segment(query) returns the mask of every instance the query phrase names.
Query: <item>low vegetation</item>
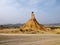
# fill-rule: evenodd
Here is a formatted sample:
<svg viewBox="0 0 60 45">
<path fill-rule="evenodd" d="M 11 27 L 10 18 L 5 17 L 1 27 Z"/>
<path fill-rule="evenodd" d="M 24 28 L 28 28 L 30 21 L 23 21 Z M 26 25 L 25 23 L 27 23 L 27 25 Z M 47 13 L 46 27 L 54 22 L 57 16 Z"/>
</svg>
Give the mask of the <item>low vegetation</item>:
<svg viewBox="0 0 60 45">
<path fill-rule="evenodd" d="M 29 29 L 28 31 L 28 29 L 22 30 L 24 29 L 20 29 L 17 27 L 8 27 L 0 26 L 0 33 L 13 33 L 26 34 L 60 34 L 60 28 L 56 27 L 58 28 L 54 27 L 50 28 L 52 27 L 47 27 L 48 31 L 38 30 L 33 30 Z"/>
</svg>

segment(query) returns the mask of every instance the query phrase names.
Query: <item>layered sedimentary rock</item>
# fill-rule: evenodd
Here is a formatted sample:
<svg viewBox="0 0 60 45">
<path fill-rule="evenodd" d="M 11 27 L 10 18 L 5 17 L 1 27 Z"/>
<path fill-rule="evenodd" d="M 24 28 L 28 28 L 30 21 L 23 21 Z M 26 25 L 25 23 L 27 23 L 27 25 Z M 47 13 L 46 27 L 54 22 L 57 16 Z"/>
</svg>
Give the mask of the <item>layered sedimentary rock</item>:
<svg viewBox="0 0 60 45">
<path fill-rule="evenodd" d="M 24 25 L 20 27 L 20 29 L 24 30 L 28 29 L 26 30 L 46 30 L 46 29 L 43 25 L 38 23 L 35 17 L 35 15 L 33 11 L 32 14 L 31 19 L 28 20 Z"/>
</svg>

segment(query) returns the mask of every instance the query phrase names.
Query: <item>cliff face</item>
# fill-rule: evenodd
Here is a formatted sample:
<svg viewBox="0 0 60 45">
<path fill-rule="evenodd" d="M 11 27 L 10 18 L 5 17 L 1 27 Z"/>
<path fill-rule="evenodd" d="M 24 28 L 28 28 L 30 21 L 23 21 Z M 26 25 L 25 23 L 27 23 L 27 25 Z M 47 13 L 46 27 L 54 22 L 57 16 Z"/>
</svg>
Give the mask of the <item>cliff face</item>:
<svg viewBox="0 0 60 45">
<path fill-rule="evenodd" d="M 30 18 L 24 25 L 19 28 L 23 30 L 27 29 L 30 30 L 28 29 L 33 30 L 46 30 L 46 28 L 42 25 L 38 23 L 35 17 L 34 12 L 32 12 L 31 20 Z"/>
</svg>

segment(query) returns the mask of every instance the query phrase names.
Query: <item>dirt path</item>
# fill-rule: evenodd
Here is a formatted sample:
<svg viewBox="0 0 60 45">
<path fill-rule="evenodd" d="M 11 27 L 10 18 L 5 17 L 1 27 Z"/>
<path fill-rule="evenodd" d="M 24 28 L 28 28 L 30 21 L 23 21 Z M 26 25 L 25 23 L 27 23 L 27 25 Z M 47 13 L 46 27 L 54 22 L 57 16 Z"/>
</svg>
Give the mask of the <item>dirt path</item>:
<svg viewBox="0 0 60 45">
<path fill-rule="evenodd" d="M 27 35 L 23 35 L 25 36 L 19 35 L 12 36 L 10 35 L 11 36 L 7 35 L 9 37 L 6 37 L 10 39 L 5 40 L 1 40 L 0 43 L 0 45 L 50 45 L 51 44 L 52 45 L 54 44 L 55 45 L 57 45 L 57 43 L 59 45 L 60 45 L 60 44 L 59 44 L 58 43 L 60 43 L 60 39 L 60 35 L 35 35 L 37 36 L 33 35 L 34 36 L 30 35 L 31 36 Z M 55 44 L 55 43 L 56 41 L 58 42 Z M 1 36 L 2 36 L 2 35 L 1 34 Z M 49 43 L 50 43 L 50 44 L 49 44 Z"/>
</svg>

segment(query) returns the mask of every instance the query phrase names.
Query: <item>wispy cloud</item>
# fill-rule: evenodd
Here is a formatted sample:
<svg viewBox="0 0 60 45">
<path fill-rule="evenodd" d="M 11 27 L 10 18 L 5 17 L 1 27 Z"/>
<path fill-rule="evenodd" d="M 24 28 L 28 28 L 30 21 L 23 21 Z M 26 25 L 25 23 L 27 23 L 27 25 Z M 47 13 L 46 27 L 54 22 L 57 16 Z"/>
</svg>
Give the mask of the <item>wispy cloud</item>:
<svg viewBox="0 0 60 45">
<path fill-rule="evenodd" d="M 60 2 L 56 0 L 0 0 L 0 20 L 1 21 L 0 24 L 4 24 L 4 23 L 24 23 L 26 20 L 28 20 L 28 18 L 30 18 L 31 15 L 30 14 L 31 14 L 31 11 L 34 11 L 36 13 L 36 17 L 38 21 L 42 23 L 54 23 L 55 21 L 59 22 L 59 21 L 57 21 L 58 19 L 60 19 L 59 17 L 60 14 L 59 12 L 60 10 L 59 10 L 60 9 L 60 5 L 59 5 L 60 3 L 57 4 L 57 2 Z M 55 20 L 55 17 L 57 20 Z M 53 18 L 51 19 L 51 17 Z M 58 19 L 57 18 L 58 17 Z M 52 20 L 52 19 L 54 19 Z M 57 5 L 58 5 L 58 6 Z M 57 16 L 58 15 L 58 16 Z M 57 16 L 57 17 L 56 16 Z M 48 21 L 49 20 L 49 21 Z M 54 22 L 53 21 L 54 21 Z"/>
</svg>

